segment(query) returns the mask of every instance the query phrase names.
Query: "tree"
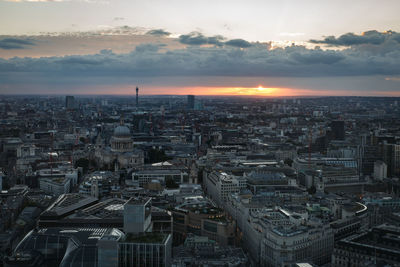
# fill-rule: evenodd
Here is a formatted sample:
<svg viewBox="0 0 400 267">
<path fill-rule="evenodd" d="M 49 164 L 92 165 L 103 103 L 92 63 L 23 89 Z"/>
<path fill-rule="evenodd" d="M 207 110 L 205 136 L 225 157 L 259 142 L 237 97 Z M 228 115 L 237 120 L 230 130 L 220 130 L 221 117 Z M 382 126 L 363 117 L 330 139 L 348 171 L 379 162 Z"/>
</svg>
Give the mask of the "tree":
<svg viewBox="0 0 400 267">
<path fill-rule="evenodd" d="M 309 194 L 313 195 L 314 194 L 316 193 L 316 188 L 314 185 L 312 186 L 307 190 Z"/>
<path fill-rule="evenodd" d="M 166 187 L 169 188 L 177 188 L 180 186 L 171 178 L 167 178 L 166 181 Z"/>
<path fill-rule="evenodd" d="M 149 150 L 148 155 L 148 162 L 146 163 L 154 163 L 166 161 L 170 159 L 172 159 L 166 155 L 164 150 L 154 149 L 153 148 Z"/>
<path fill-rule="evenodd" d="M 291 167 L 292 167 L 293 161 L 292 159 L 288 158 L 287 157 L 284 161 L 285 164 Z"/>
</svg>

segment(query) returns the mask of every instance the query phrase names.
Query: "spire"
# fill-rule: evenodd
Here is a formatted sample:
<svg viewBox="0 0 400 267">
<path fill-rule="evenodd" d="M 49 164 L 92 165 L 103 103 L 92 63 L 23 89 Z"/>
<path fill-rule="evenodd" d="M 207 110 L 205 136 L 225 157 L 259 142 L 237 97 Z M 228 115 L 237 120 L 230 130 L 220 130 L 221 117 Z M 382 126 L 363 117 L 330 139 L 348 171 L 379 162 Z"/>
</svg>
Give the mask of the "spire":
<svg viewBox="0 0 400 267">
<path fill-rule="evenodd" d="M 120 124 L 121 126 L 124 125 L 124 120 L 123 115 L 121 115 L 120 120 Z"/>
</svg>

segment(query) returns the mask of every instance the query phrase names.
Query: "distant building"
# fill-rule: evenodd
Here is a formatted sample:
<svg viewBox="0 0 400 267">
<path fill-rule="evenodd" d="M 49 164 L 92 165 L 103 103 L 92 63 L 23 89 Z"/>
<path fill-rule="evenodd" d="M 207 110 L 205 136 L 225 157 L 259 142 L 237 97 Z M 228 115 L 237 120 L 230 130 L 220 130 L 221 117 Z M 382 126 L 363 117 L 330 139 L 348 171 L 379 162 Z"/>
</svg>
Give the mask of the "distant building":
<svg viewBox="0 0 400 267">
<path fill-rule="evenodd" d="M 335 140 L 344 140 L 345 138 L 345 132 L 344 121 L 338 120 L 331 122 L 331 127 L 334 141 Z"/>
<path fill-rule="evenodd" d="M 139 89 L 140 88 L 136 87 L 136 107 L 140 106 L 139 105 Z"/>
<path fill-rule="evenodd" d="M 101 165 L 105 165 L 109 167 L 128 168 L 141 167 L 144 163 L 144 152 L 141 150 L 133 148 L 133 140 L 129 128 L 121 123 L 121 125 L 117 126 L 114 131 L 112 138 L 111 136 L 110 146 L 105 145 L 103 140 L 100 135 L 98 137 L 96 141 L 95 150 L 95 156 Z"/>
<path fill-rule="evenodd" d="M 1 169 L 0 172 L 0 193 L 2 190 L 3 180 L 4 174 Z"/>
<path fill-rule="evenodd" d="M 388 177 L 395 177 L 400 175 L 400 145 L 398 144 L 390 144 L 384 143 L 381 147 L 382 152 L 383 156 L 383 160 L 387 165 L 387 173 Z"/>
<path fill-rule="evenodd" d="M 70 192 L 71 184 L 71 178 L 65 177 L 51 177 L 47 178 L 40 178 L 39 181 L 40 185 L 40 189 L 46 192 L 53 194 L 57 196 Z"/>
<path fill-rule="evenodd" d="M 224 202 L 228 199 L 228 195 L 232 193 L 238 193 L 242 189 L 246 189 L 246 179 L 240 176 L 235 176 L 222 172 L 213 172 L 206 176 L 205 182 L 205 187 L 207 192 L 216 203 L 218 205 L 223 208 Z"/>
<path fill-rule="evenodd" d="M 374 163 L 374 172 L 373 177 L 378 180 L 382 180 L 381 181 L 386 178 L 387 178 L 387 165 L 382 161 L 377 161 L 375 162 Z"/>
<path fill-rule="evenodd" d="M 158 180 L 162 183 L 164 184 L 169 181 L 173 182 L 177 184 L 181 184 L 188 181 L 188 173 L 181 170 L 173 169 L 151 169 L 149 170 L 142 170 L 135 172 L 132 173 L 132 180 L 134 185 L 143 187 L 144 186 L 149 183 L 153 180 Z"/>
<path fill-rule="evenodd" d="M 71 110 L 75 109 L 76 107 L 75 99 L 74 96 L 66 96 L 66 100 L 65 105 L 66 109 Z"/>
<path fill-rule="evenodd" d="M 187 98 L 187 109 L 193 110 L 195 106 L 195 96 L 193 95 L 188 95 Z"/>
</svg>

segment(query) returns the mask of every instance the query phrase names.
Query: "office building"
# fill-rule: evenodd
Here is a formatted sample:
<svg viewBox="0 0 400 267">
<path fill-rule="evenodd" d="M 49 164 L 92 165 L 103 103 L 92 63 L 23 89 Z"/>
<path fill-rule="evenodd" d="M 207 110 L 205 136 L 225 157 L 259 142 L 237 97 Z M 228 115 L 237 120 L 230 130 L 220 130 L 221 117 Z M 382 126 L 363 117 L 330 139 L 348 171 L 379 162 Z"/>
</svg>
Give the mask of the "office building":
<svg viewBox="0 0 400 267">
<path fill-rule="evenodd" d="M 66 99 L 65 106 L 67 110 L 72 110 L 76 108 L 76 105 L 74 96 L 66 96 Z"/>
<path fill-rule="evenodd" d="M 188 95 L 187 98 L 187 109 L 192 110 L 194 109 L 195 105 L 195 96 L 193 95 Z"/>
<path fill-rule="evenodd" d="M 146 232 L 150 230 L 151 222 L 151 198 L 140 198 L 138 199 L 132 198 L 124 204 L 124 233 L 141 233 Z"/>
<path fill-rule="evenodd" d="M 338 120 L 331 122 L 331 126 L 333 138 L 335 140 L 344 140 L 345 138 L 345 132 L 344 121 Z"/>
</svg>

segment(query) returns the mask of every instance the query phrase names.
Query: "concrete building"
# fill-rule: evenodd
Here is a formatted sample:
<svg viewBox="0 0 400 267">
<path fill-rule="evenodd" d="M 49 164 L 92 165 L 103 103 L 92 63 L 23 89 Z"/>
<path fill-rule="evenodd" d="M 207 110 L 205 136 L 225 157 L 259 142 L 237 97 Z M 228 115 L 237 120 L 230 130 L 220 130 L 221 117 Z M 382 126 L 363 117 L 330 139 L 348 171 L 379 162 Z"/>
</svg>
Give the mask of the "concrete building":
<svg viewBox="0 0 400 267">
<path fill-rule="evenodd" d="M 151 231 L 151 198 L 140 198 L 138 199 L 132 198 L 124 204 L 124 232 L 127 233 L 134 233 L 134 234 L 146 232 Z"/>
<path fill-rule="evenodd" d="M 64 177 L 51 177 L 47 178 L 40 178 L 39 181 L 40 189 L 44 191 L 52 194 L 56 196 L 62 195 L 70 192 L 72 184 L 70 183 L 72 182 L 70 178 Z"/>
<path fill-rule="evenodd" d="M 177 184 L 182 184 L 188 182 L 189 176 L 188 178 L 188 173 L 182 170 L 172 169 L 160 169 L 155 169 L 141 170 L 132 173 L 132 177 L 133 185 L 140 186 L 142 187 L 153 180 L 158 180 L 163 184 L 165 184 L 168 180 L 172 181 Z"/>
<path fill-rule="evenodd" d="M 125 239 L 118 242 L 118 267 L 143 266 L 170 266 L 171 262 L 172 237 L 168 234 L 154 233 L 149 233 L 144 235 L 132 235 L 128 234 Z"/>
<path fill-rule="evenodd" d="M 114 129 L 113 135 L 110 141 L 110 146 L 106 145 L 100 135 L 98 136 L 95 147 L 95 157 L 100 164 L 100 165 L 104 165 L 110 168 L 114 167 L 115 169 L 126 168 L 135 168 L 143 166 L 144 162 L 144 153 L 142 150 L 134 148 L 133 141 L 129 128 L 122 123 Z"/>
<path fill-rule="evenodd" d="M 398 266 L 400 259 L 400 242 L 398 236 L 400 235 L 400 231 L 399 227 L 384 224 L 380 226 L 375 227 L 368 231 L 350 236 L 339 241 L 335 245 L 332 257 L 332 267 L 352 266 L 356 267 L 371 266 Z"/>
<path fill-rule="evenodd" d="M 218 206 L 223 207 L 225 201 L 227 201 L 229 195 L 233 193 L 237 193 L 241 190 L 246 188 L 246 179 L 242 177 L 229 174 L 222 172 L 214 171 L 207 176 L 204 182 L 206 191 L 211 198 Z"/>
<path fill-rule="evenodd" d="M 374 163 L 374 171 L 373 175 L 374 179 L 380 180 L 381 181 L 386 178 L 387 178 L 387 164 L 382 161 L 377 161 L 375 162 Z"/>
<path fill-rule="evenodd" d="M 233 221 L 228 218 L 223 210 L 214 206 L 207 200 L 202 200 L 192 199 L 175 207 L 172 211 L 173 220 L 174 242 L 175 244 L 179 244 L 183 243 L 187 234 L 192 233 L 192 234 L 206 236 L 222 245 L 233 245 L 235 236 L 235 225 Z"/>
</svg>

